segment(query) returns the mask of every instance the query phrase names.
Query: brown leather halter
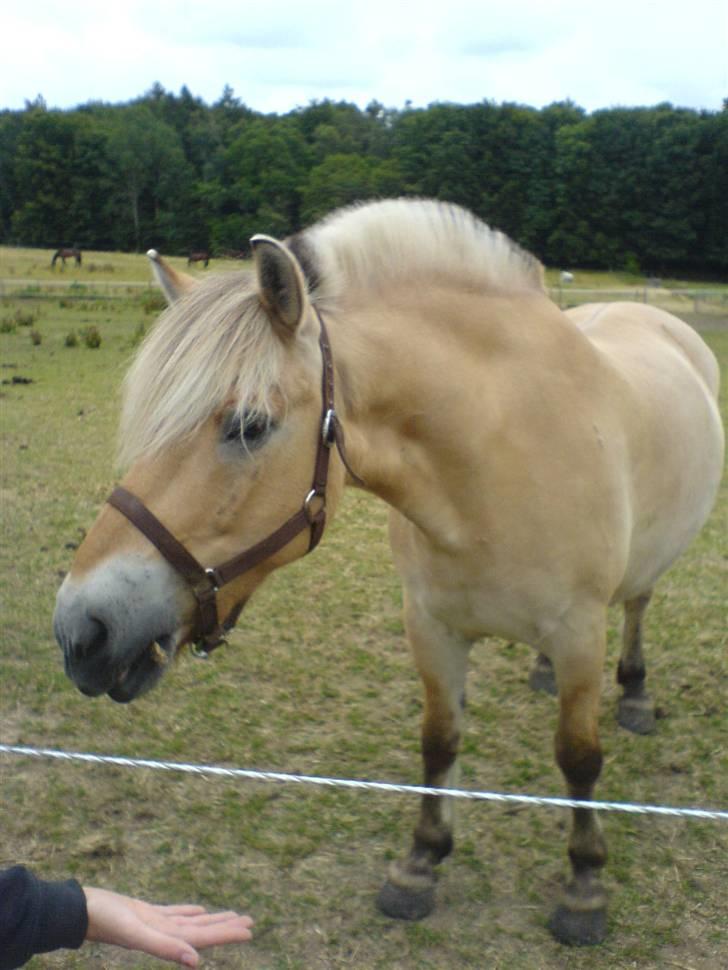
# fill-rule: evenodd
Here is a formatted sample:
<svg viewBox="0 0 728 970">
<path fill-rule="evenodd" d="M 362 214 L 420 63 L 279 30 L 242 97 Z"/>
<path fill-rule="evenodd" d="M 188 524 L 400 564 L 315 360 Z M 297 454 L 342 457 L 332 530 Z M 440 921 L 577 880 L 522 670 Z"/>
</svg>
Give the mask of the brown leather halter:
<svg viewBox="0 0 728 970">
<path fill-rule="evenodd" d="M 261 541 L 236 556 L 217 566 L 205 567 L 186 549 L 136 496 L 121 486 L 115 488 L 106 501 L 124 515 L 157 549 L 167 561 L 190 585 L 199 607 L 199 630 L 192 647 L 196 656 L 204 657 L 225 641 L 225 635 L 235 624 L 245 602 L 235 607 L 222 624 L 219 620 L 216 595 L 219 589 L 279 551 L 306 529 L 310 530 L 309 553 L 318 545 L 324 530 L 326 517 L 326 493 L 331 447 L 335 444 L 346 469 L 357 484 L 364 485 L 351 469 L 345 455 L 343 430 L 334 407 L 334 371 L 331 350 L 326 329 L 320 313 L 316 310 L 320 325 L 319 344 L 323 361 L 322 384 L 322 416 L 311 488 L 305 498 L 302 507 L 278 529 Z"/>
</svg>

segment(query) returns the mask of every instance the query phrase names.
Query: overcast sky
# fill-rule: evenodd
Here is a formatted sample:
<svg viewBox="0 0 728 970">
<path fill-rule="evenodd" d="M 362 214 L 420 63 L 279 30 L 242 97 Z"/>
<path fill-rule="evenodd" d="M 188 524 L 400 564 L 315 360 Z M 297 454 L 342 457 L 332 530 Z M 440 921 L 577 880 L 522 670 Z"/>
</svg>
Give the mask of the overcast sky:
<svg viewBox="0 0 728 970">
<path fill-rule="evenodd" d="M 212 104 L 228 84 L 242 102 L 259 111 L 283 113 L 321 98 L 352 101 L 362 107 L 376 99 L 388 107 L 423 106 L 433 102 L 513 101 L 538 107 L 569 98 L 588 110 L 619 105 L 653 105 L 666 100 L 677 106 L 718 110 L 728 93 L 728 0 L 529 0 L 355 0 L 56 0 L 14 0 L 3 5 L 0 21 L 0 108 L 18 109 L 41 93 L 50 107 L 69 108 L 93 99 L 117 103 L 137 98 L 157 82 L 177 94 L 182 86 Z"/>
</svg>

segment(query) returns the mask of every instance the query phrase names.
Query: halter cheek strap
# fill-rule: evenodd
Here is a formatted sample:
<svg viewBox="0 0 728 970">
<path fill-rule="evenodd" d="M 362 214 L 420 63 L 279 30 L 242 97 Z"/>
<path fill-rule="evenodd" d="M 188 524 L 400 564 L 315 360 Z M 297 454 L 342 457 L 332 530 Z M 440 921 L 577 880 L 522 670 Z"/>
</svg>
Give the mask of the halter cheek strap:
<svg viewBox="0 0 728 970">
<path fill-rule="evenodd" d="M 302 507 L 279 528 L 257 544 L 217 566 L 205 568 L 138 498 L 122 486 L 117 486 L 106 501 L 119 511 L 152 543 L 167 561 L 188 583 L 197 601 L 199 610 L 199 632 L 192 649 L 197 655 L 205 657 L 225 640 L 225 635 L 235 624 L 244 603 L 235 607 L 222 624 L 219 620 L 216 595 L 219 589 L 281 550 L 303 531 L 310 530 L 309 553 L 319 542 L 324 530 L 326 518 L 326 495 L 331 447 L 335 444 L 347 472 L 358 485 L 365 484 L 351 469 L 345 454 L 343 430 L 334 407 L 334 371 L 331 350 L 326 329 L 320 314 L 316 310 L 320 325 L 319 345 L 323 361 L 322 384 L 322 416 L 311 488 L 305 498 Z"/>
</svg>

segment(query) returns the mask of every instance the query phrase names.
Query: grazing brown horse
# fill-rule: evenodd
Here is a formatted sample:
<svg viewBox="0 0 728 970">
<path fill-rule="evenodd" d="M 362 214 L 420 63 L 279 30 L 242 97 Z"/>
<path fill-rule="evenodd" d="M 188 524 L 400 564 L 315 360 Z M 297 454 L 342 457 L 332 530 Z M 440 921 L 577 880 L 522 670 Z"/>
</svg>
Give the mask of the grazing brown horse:
<svg viewBox="0 0 728 970">
<path fill-rule="evenodd" d="M 207 269 L 211 258 L 208 251 L 196 251 L 189 254 L 187 264 L 189 266 L 197 262 L 202 262 Z"/>
<path fill-rule="evenodd" d="M 74 247 L 72 248 L 61 248 L 56 251 L 52 258 L 51 265 L 53 268 L 59 258 L 62 262 L 62 268 L 65 268 L 66 259 L 73 259 L 78 267 L 82 264 L 82 256 L 81 252 L 78 248 Z"/>
<path fill-rule="evenodd" d="M 572 798 L 590 800 L 602 766 L 598 720 L 609 604 L 625 603 L 626 619 L 620 678 L 638 729 L 649 716 L 639 624 L 654 584 L 698 532 L 712 508 L 722 470 L 723 434 L 716 403 L 719 370 L 710 351 L 693 330 L 668 313 L 640 304 L 591 305 L 564 314 L 545 296 L 539 262 L 458 207 L 425 201 L 390 200 L 340 211 L 288 242 L 254 236 L 254 273 L 227 274 L 199 284 L 151 256 L 170 306 L 147 338 L 127 377 L 121 426 L 122 458 L 129 470 L 84 540 L 58 595 L 54 623 L 68 674 L 83 692 L 127 703 L 156 684 L 183 643 L 213 648 L 266 575 L 303 555 L 317 543 L 347 484 L 366 488 L 391 505 L 390 542 L 403 585 L 406 630 L 425 689 L 422 748 L 426 786 L 450 786 L 455 780 L 468 653 L 485 633 L 530 643 L 553 669 L 560 700 L 554 751 Z M 607 850 L 593 810 L 575 808 L 568 846 L 573 875 L 549 925 L 559 941 L 595 944 L 606 934 L 606 897 L 599 878 Z M 434 905 L 435 867 L 453 848 L 450 801 L 424 796 L 410 853 L 392 866 L 378 902 L 385 913 L 408 920 L 425 916 Z"/>
</svg>

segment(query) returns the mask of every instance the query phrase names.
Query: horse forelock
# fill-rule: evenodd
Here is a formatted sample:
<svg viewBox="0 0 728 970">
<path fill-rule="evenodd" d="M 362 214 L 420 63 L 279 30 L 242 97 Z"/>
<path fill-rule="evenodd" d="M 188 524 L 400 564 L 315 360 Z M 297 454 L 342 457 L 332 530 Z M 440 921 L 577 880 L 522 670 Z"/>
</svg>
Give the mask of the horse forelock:
<svg viewBox="0 0 728 970">
<path fill-rule="evenodd" d="M 250 273 L 229 273 L 211 279 L 194 288 L 161 315 L 144 341 L 125 378 L 119 437 L 118 460 L 123 467 L 188 436 L 215 412 L 232 400 L 241 413 L 269 416 L 276 391 L 280 391 L 281 346 L 258 300 Z"/>
<path fill-rule="evenodd" d="M 301 261 L 315 299 L 322 304 L 337 304 L 347 297 L 399 283 L 440 282 L 488 291 L 544 290 L 543 268 L 540 262 L 502 233 L 491 228 L 468 211 L 456 205 L 430 200 L 393 199 L 352 206 L 338 210 L 288 243 Z"/>
</svg>

